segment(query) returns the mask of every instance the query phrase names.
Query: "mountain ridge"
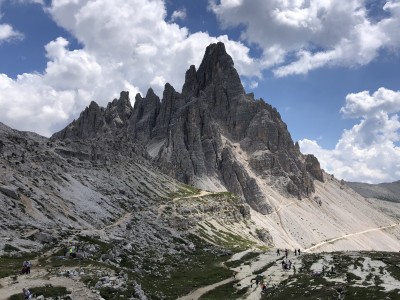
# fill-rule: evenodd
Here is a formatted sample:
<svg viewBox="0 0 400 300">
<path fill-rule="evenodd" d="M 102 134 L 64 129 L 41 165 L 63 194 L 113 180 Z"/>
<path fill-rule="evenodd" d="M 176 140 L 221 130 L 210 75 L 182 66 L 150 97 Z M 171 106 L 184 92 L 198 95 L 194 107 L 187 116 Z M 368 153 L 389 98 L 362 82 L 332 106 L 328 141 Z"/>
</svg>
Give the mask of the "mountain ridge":
<svg viewBox="0 0 400 300">
<path fill-rule="evenodd" d="M 53 135 L 52 139 L 78 138 L 106 136 L 128 136 L 146 148 L 149 154 L 162 170 L 180 181 L 200 188 L 218 191 L 228 190 L 237 194 L 247 201 L 254 209 L 264 213 L 271 213 L 272 209 L 267 198 L 260 191 L 260 187 L 236 159 L 230 144 L 239 142 L 242 148 L 252 156 L 250 167 L 257 173 L 263 174 L 279 181 L 283 192 L 299 198 L 310 196 L 314 191 L 313 179 L 323 180 L 322 172 L 317 159 L 311 155 L 302 155 L 297 144 L 292 141 L 290 134 L 276 109 L 262 100 L 255 100 L 253 94 L 246 94 L 234 65 L 232 58 L 227 54 L 223 42 L 207 46 L 203 60 L 196 72 L 195 66 L 191 66 L 186 73 L 182 93 L 178 93 L 170 84 L 166 84 L 161 101 L 150 87 L 144 99 L 140 94 L 136 95 L 133 109 L 128 100 L 129 94 L 122 91 L 119 99 L 114 99 L 104 110 L 93 103 L 82 112 L 79 118 L 61 131 Z M 235 169 L 236 176 L 232 177 L 229 171 Z"/>
</svg>

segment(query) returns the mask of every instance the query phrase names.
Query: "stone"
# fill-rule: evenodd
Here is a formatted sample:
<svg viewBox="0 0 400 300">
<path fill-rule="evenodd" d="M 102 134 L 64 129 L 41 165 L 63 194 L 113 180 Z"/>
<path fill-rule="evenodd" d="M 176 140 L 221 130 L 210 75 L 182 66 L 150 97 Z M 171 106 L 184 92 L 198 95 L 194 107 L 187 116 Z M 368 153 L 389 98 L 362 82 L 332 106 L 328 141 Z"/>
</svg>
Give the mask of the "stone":
<svg viewBox="0 0 400 300">
<path fill-rule="evenodd" d="M 13 187 L 8 186 L 0 185 L 0 192 L 1 192 L 6 195 L 16 200 L 20 200 L 20 196 L 18 192 L 18 189 Z"/>
</svg>

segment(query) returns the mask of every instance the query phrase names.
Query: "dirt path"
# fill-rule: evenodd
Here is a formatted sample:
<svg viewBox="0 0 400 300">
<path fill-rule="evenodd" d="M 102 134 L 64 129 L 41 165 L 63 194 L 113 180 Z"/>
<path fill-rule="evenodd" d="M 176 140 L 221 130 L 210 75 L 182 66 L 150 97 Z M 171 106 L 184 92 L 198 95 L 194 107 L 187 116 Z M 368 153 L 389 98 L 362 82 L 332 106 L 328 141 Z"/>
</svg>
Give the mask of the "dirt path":
<svg viewBox="0 0 400 300">
<path fill-rule="evenodd" d="M 280 262 L 284 256 L 276 256 L 275 248 L 273 250 L 260 254 L 256 259 L 252 259 L 249 264 L 244 264 L 238 267 L 232 268 L 231 270 L 236 272 L 236 279 L 240 285 L 240 287 L 248 287 L 248 292 L 240 299 L 253 300 L 257 300 L 261 299 L 261 287 L 256 285 L 255 284 L 255 277 L 254 272 L 259 270 L 270 264 L 269 268 L 263 272 L 265 280 L 268 286 L 277 285 L 282 281 L 289 277 L 289 275 L 293 274 L 293 270 L 287 271 L 283 271 Z M 180 298 L 177 300 L 196 300 L 206 293 L 224 284 L 235 281 L 233 278 L 229 278 L 222 281 L 203 287 L 199 288 Z M 288 257 L 292 262 L 297 268 L 301 267 L 301 256 L 294 256 L 292 255 Z M 233 255 L 231 259 L 235 258 L 235 260 L 240 259 L 240 253 Z M 243 254 L 248 253 L 247 249 Z"/>
<path fill-rule="evenodd" d="M 112 224 L 107 226 L 100 230 L 104 231 L 105 229 L 109 229 L 117 226 L 122 224 L 123 223 L 127 221 L 131 218 L 131 214 L 132 213 L 128 212 L 126 213 L 120 218 L 115 222 Z"/>
<path fill-rule="evenodd" d="M 198 194 L 194 195 L 191 195 L 182 197 L 174 198 L 173 201 L 175 201 L 188 198 L 197 198 L 205 196 L 211 194 L 216 194 L 215 192 L 205 191 L 206 190 L 201 190 Z"/>
<path fill-rule="evenodd" d="M 180 197 L 172 199 L 172 202 L 175 202 L 182 199 L 195 198 L 197 198 L 212 194 L 218 194 L 215 192 L 213 192 L 202 190 L 197 194 L 188 196 Z M 159 206 L 157 212 L 157 219 L 159 219 L 164 211 L 165 209 L 169 204 L 163 204 Z"/>
<path fill-rule="evenodd" d="M 368 233 L 369 232 L 381 230 L 394 227 L 400 225 L 400 223 L 396 223 L 388 226 L 384 226 L 370 229 L 354 233 L 344 235 L 340 237 L 335 238 L 321 242 L 302 251 L 307 252 L 308 252 L 315 249 L 316 248 L 318 248 L 328 243 L 330 243 L 334 242 L 338 240 L 345 239 L 352 236 Z"/>
<path fill-rule="evenodd" d="M 96 294 L 92 293 L 92 291 L 85 286 L 82 282 L 76 281 L 69 278 L 63 277 L 48 277 L 48 273 L 42 269 L 36 269 L 29 275 L 18 276 L 17 280 L 13 281 L 10 277 L 1 278 L 0 281 L 1 288 L 0 291 L 0 300 L 6 300 L 11 296 L 15 294 L 21 293 L 22 297 L 22 289 L 25 287 L 33 288 L 34 287 L 42 287 L 47 285 L 58 286 L 63 286 L 67 288 L 67 290 L 71 292 L 70 297 L 75 300 L 93 300 L 101 298 Z"/>
<path fill-rule="evenodd" d="M 22 293 L 22 289 L 25 287 L 33 288 L 34 287 L 42 287 L 48 285 L 59 286 L 63 286 L 73 293 L 70 295 L 73 300 L 91 300 L 100 299 L 100 296 L 94 293 L 81 282 L 65 277 L 56 277 L 49 274 L 46 270 L 37 268 L 39 256 L 36 259 L 32 260 L 34 267 L 34 271 L 29 275 L 19 275 L 16 281 L 12 280 L 11 277 L 0 278 L 0 300 L 4 300 L 15 294 Z M 106 233 L 106 230 L 117 226 L 126 222 L 131 218 L 132 214 L 127 212 L 113 223 L 100 229 L 92 229 L 80 230 L 68 238 L 69 239 L 74 238 L 77 234 L 81 234 L 87 232 Z M 42 254 L 41 257 L 49 257 L 58 251 L 60 247 L 55 247 Z"/>
</svg>

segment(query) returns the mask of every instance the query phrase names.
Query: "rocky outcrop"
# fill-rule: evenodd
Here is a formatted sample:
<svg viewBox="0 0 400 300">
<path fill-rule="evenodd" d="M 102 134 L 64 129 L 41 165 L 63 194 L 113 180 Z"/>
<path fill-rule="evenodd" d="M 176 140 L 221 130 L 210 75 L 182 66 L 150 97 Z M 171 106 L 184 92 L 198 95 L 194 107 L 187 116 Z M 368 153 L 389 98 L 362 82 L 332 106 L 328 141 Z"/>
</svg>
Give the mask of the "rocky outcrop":
<svg viewBox="0 0 400 300">
<path fill-rule="evenodd" d="M 268 177 L 282 192 L 301 198 L 314 192 L 313 180 L 323 180 L 322 173 L 317 159 L 312 156 L 303 156 L 300 152 L 298 145 L 295 145 L 286 126 L 277 110 L 261 99 L 255 100 L 253 94 L 246 94 L 232 59 L 227 53 L 222 42 L 207 47 L 203 60 L 198 69 L 191 65 L 186 74 L 181 94 L 167 83 L 161 101 L 150 88 L 145 97 L 137 94 L 133 110 L 130 105 L 127 92 L 122 92 L 119 100 L 115 100 L 103 109 L 92 103 L 79 118 L 62 131 L 52 137 L 58 139 L 94 137 L 100 139 L 104 137 L 120 138 L 124 136 L 144 146 L 155 163 L 166 173 L 187 184 L 209 190 L 228 190 L 240 196 L 248 202 L 251 207 L 262 213 L 268 213 L 272 211 L 258 178 Z"/>
<path fill-rule="evenodd" d="M 1 192 L 6 195 L 16 200 L 19 200 L 20 198 L 19 194 L 16 188 L 11 187 L 7 186 L 0 185 L 0 192 Z"/>
</svg>

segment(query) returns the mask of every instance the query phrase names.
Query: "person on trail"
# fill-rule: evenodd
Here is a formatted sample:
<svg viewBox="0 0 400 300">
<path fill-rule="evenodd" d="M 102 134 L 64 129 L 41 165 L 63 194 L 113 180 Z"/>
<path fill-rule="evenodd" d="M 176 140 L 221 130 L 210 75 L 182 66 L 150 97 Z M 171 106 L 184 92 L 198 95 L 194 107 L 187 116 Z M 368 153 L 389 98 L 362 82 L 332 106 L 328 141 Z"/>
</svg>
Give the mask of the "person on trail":
<svg viewBox="0 0 400 300">
<path fill-rule="evenodd" d="M 27 272 L 27 263 L 29 262 L 25 261 L 24 261 L 22 265 L 21 275 L 22 274 L 26 274 Z"/>
<path fill-rule="evenodd" d="M 277 252 L 277 256 L 280 256 L 280 251 L 278 247 Z"/>
<path fill-rule="evenodd" d="M 262 286 L 262 290 L 264 293 L 267 289 L 267 286 L 264 282 Z"/>
<path fill-rule="evenodd" d="M 331 266 L 331 272 L 333 275 L 334 271 L 334 266 Z"/>
<path fill-rule="evenodd" d="M 287 260 L 288 257 L 288 249 L 285 249 L 285 256 Z"/>
<path fill-rule="evenodd" d="M 27 261 L 26 264 L 26 274 L 30 274 L 30 272 L 32 264 L 30 261 Z"/>
<path fill-rule="evenodd" d="M 290 259 L 288 264 L 289 266 L 289 270 L 291 270 L 292 263 Z"/>
<path fill-rule="evenodd" d="M 300 255 L 300 249 L 298 249 L 298 255 Z"/>
<path fill-rule="evenodd" d="M 33 296 L 31 292 L 28 288 L 23 288 L 23 295 L 25 300 L 28 299 L 32 299 Z"/>
<path fill-rule="evenodd" d="M 284 260 L 282 260 L 281 264 L 282 266 L 283 271 L 285 268 L 285 264 Z"/>
<path fill-rule="evenodd" d="M 296 268 L 293 264 L 293 274 L 296 275 Z"/>
</svg>

